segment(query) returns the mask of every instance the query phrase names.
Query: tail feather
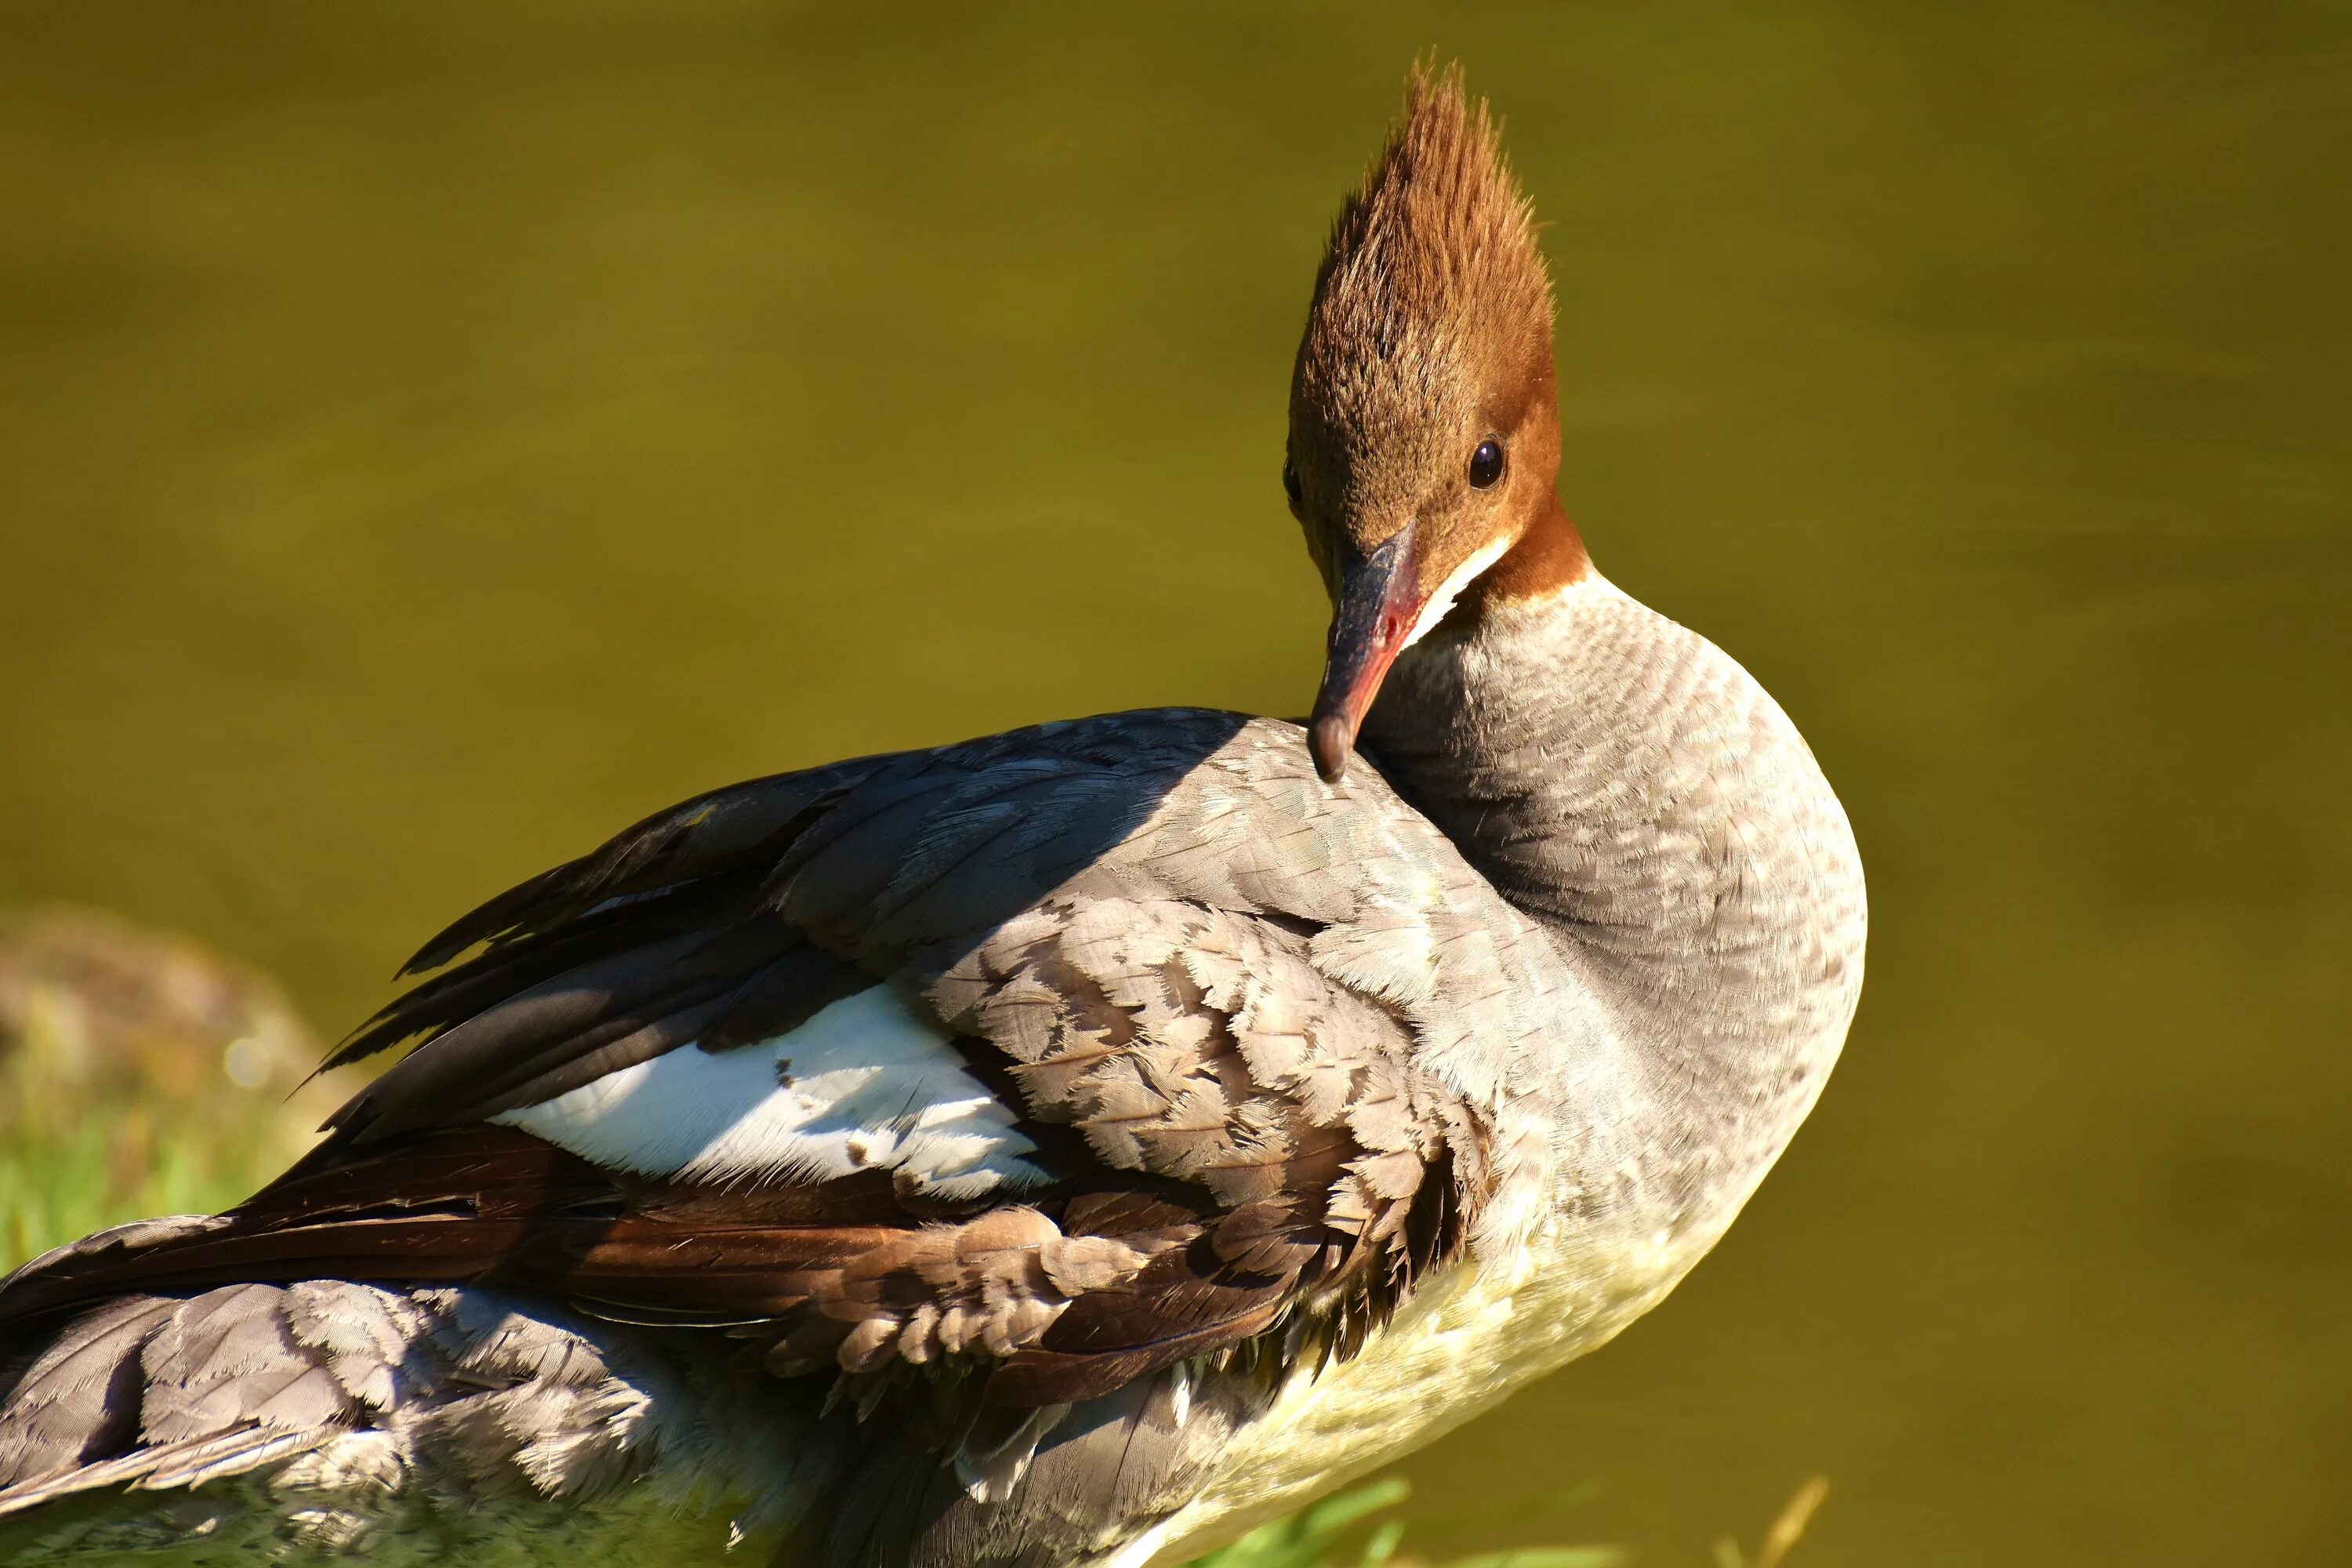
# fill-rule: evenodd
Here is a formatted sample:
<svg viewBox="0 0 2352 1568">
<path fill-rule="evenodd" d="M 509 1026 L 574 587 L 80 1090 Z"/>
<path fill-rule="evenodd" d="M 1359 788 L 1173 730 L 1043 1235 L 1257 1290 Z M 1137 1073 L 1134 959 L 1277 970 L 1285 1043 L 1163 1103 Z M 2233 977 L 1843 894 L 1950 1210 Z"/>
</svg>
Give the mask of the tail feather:
<svg viewBox="0 0 2352 1568">
<path fill-rule="evenodd" d="M 277 1431 L 256 1426 L 205 1438 L 138 1448 L 108 1460 L 70 1469 L 39 1481 L 0 1490 L 0 1519 L 68 1496 L 120 1486 L 131 1489 L 154 1490 L 194 1486 L 250 1472 L 271 1463 L 321 1447 L 335 1435 L 331 1430 Z"/>
<path fill-rule="evenodd" d="M 714 1335 L 671 1342 L 580 1318 L 551 1304 L 482 1288 L 397 1289 L 314 1279 L 286 1284 L 233 1284 L 188 1295 L 131 1294 L 7 1322 L 0 1368 L 0 1568 L 185 1549 L 208 1564 L 289 1552 L 299 1561 L 335 1560 L 386 1535 L 428 1543 L 444 1560 L 463 1561 L 486 1543 L 541 1531 L 609 1531 L 617 1542 L 774 1534 L 815 1501 L 844 1455 L 811 1438 L 810 1423 L 778 1387 L 732 1366 L 732 1343 Z M 120 1236 L 70 1249 L 84 1259 L 122 1248 Z"/>
</svg>

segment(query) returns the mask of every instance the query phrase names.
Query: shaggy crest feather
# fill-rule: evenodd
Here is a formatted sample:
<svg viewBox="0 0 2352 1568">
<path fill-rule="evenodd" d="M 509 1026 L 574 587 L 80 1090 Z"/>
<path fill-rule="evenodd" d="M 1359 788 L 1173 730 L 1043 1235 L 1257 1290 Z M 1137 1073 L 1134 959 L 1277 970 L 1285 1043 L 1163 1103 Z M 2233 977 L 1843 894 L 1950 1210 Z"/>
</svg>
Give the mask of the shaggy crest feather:
<svg viewBox="0 0 2352 1568">
<path fill-rule="evenodd" d="M 1345 199 L 1329 234 L 1297 363 L 1297 398 L 1331 416 L 1360 445 L 1369 447 L 1398 422 L 1376 405 L 1382 395 L 1423 398 L 1442 393 L 1469 356 L 1500 353 L 1524 363 L 1549 357 L 1553 300 L 1530 206 L 1504 157 L 1498 128 L 1485 101 L 1467 98 L 1457 66 L 1436 72 L 1418 68 L 1409 81 L 1404 112 L 1358 190 Z"/>
</svg>

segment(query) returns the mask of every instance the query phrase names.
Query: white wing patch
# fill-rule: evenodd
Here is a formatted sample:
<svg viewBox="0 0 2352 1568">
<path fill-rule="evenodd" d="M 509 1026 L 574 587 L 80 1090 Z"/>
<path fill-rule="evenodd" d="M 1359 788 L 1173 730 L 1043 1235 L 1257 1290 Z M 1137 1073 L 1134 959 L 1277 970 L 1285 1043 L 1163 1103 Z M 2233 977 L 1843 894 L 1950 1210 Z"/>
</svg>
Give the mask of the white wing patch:
<svg viewBox="0 0 2352 1568">
<path fill-rule="evenodd" d="M 1037 1146 L 1016 1128 L 1016 1114 L 967 1071 L 948 1031 L 886 984 L 834 1002 L 789 1034 L 712 1055 L 691 1044 L 608 1075 L 541 1103 L 499 1113 L 490 1121 L 527 1131 L 601 1165 L 710 1184 L 762 1179 L 813 1183 L 877 1167 L 903 1173 L 925 1190 L 954 1200 L 1044 1184 L 1048 1175 L 1026 1158 Z"/>
</svg>

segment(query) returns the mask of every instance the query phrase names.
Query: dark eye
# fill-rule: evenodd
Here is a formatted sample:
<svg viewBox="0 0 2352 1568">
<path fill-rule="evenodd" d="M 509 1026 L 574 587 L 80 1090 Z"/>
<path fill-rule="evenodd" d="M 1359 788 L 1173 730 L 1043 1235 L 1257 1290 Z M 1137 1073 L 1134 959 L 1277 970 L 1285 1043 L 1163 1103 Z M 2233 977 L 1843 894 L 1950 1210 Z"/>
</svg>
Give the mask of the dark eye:
<svg viewBox="0 0 2352 1568">
<path fill-rule="evenodd" d="M 1290 506 L 1295 510 L 1302 505 L 1302 490 L 1295 468 L 1286 460 L 1282 470 L 1282 484 Z"/>
<path fill-rule="evenodd" d="M 1499 480 L 1505 470 L 1504 452 L 1499 443 L 1490 439 L 1481 442 L 1471 456 L 1468 466 L 1468 480 L 1474 488 L 1483 489 L 1490 488 Z"/>
</svg>

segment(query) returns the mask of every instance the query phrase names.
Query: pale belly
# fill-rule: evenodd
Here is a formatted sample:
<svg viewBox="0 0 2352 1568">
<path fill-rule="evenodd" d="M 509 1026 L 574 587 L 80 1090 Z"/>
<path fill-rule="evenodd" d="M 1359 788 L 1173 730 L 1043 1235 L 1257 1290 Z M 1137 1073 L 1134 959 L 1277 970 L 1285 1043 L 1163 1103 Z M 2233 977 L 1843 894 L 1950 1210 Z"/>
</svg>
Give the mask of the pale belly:
<svg viewBox="0 0 2352 1568">
<path fill-rule="evenodd" d="M 1507 1270 L 1467 1260 L 1426 1281 L 1383 1334 L 1352 1361 L 1291 1380 L 1268 1415 L 1234 1440 L 1210 1484 L 1180 1511 L 1102 1562 L 1105 1568 L 1178 1563 L 1428 1442 L 1486 1410 L 1525 1384 L 1604 1343 L 1666 1295 L 1716 1238 L 1684 1236 L 1608 1251 L 1534 1245 L 1516 1251 L 1517 1266 Z"/>
</svg>

